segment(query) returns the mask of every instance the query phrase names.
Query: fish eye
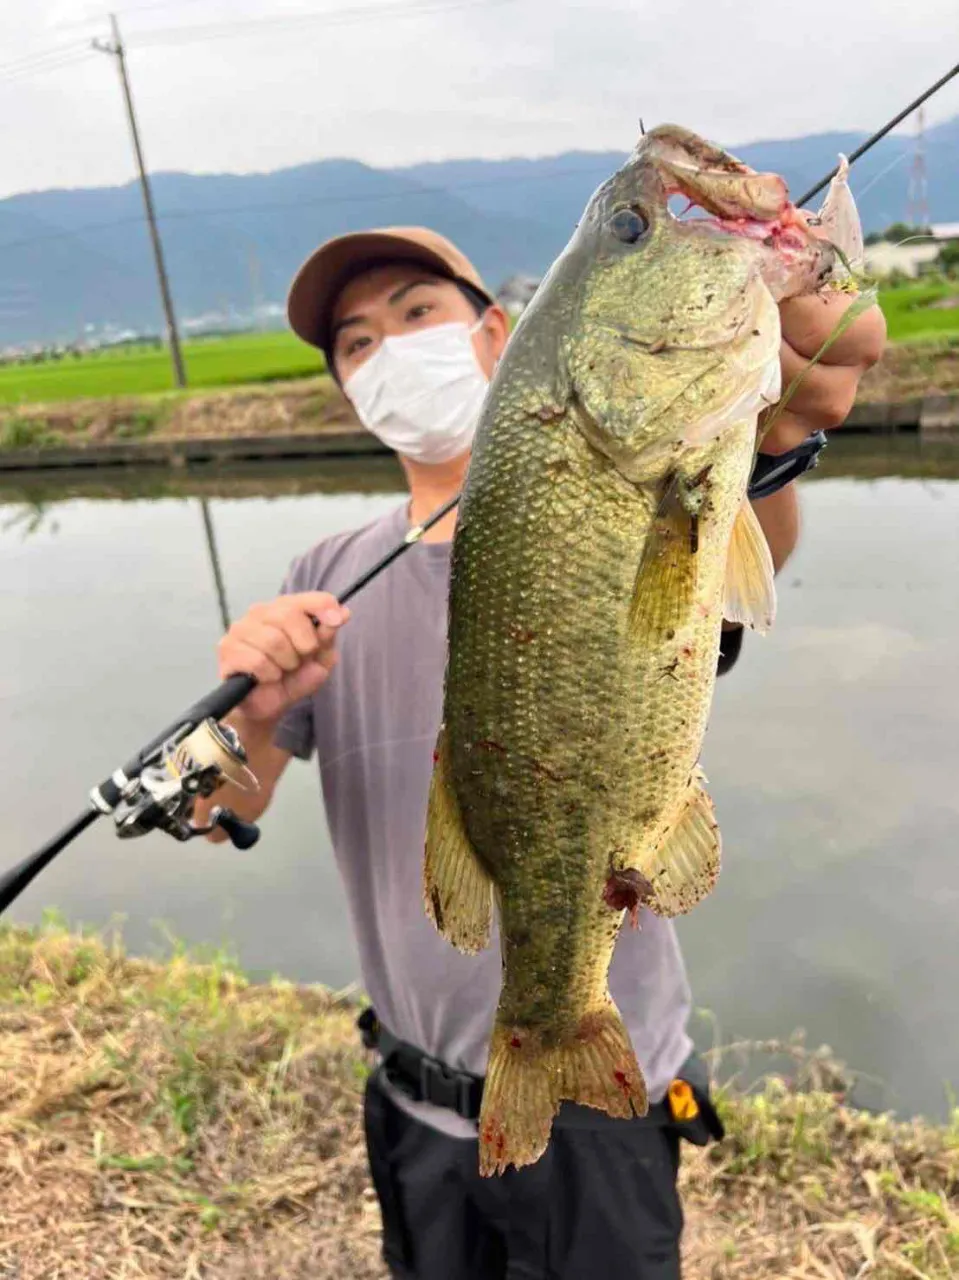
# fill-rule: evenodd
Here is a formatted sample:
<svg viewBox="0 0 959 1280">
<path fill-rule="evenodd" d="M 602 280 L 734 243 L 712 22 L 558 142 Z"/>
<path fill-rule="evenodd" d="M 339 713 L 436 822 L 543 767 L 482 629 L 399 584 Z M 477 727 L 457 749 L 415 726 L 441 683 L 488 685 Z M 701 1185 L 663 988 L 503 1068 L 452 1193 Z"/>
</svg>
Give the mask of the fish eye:
<svg viewBox="0 0 959 1280">
<path fill-rule="evenodd" d="M 608 225 L 611 232 L 617 239 L 626 244 L 635 244 L 649 228 L 648 220 L 638 211 L 632 208 L 624 208 L 615 212 L 610 219 Z"/>
</svg>

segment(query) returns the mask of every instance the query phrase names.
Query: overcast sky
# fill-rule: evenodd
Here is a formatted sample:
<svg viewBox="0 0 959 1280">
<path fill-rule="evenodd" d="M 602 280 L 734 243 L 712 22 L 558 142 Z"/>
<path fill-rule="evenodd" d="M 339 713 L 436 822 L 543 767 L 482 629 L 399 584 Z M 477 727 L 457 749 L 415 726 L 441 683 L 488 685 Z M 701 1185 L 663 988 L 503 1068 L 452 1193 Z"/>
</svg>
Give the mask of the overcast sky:
<svg viewBox="0 0 959 1280">
<path fill-rule="evenodd" d="M 579 0 L 247 0 L 117 0 L 148 163 L 153 169 L 246 172 L 347 155 L 381 166 L 463 156 L 546 155 L 569 149 L 628 149 L 636 139 L 640 114 L 650 124 L 672 119 L 727 144 L 841 128 L 874 129 L 959 59 L 958 0 L 806 0 L 793 6 L 748 0 Z M 0 13 L 0 195 L 45 187 L 115 184 L 133 177 L 132 157 L 113 60 L 89 50 L 90 37 L 110 35 L 104 0 L 1 0 Z M 959 114 L 959 81 L 934 98 L 927 117 L 931 123 Z"/>
</svg>

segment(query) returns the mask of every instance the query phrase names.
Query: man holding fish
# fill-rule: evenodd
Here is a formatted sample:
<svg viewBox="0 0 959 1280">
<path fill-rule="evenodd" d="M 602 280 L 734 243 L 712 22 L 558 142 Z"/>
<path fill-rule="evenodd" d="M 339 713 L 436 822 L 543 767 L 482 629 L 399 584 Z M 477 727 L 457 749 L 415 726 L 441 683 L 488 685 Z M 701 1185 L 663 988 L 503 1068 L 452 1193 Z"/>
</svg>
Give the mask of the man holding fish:
<svg viewBox="0 0 959 1280">
<path fill-rule="evenodd" d="M 247 671 L 260 682 L 232 717 L 262 789 L 218 798 L 251 820 L 263 813 L 291 757 L 318 755 L 326 812 L 359 948 L 363 982 L 376 1010 L 362 1024 L 384 1061 L 367 1086 L 365 1117 L 370 1164 L 384 1220 L 384 1256 L 394 1276 L 441 1280 L 516 1277 L 677 1278 L 682 1215 L 675 1184 L 682 1136 L 701 1143 L 720 1132 L 686 1032 L 691 996 L 671 920 L 710 890 L 719 870 L 719 833 L 698 761 L 715 676 L 737 660 L 744 626 L 766 629 L 774 612 L 773 576 L 796 546 L 800 521 L 792 480 L 815 454 L 809 438 L 846 420 L 862 373 L 880 357 L 886 330 L 879 310 L 868 307 L 842 330 L 859 230 L 842 176 L 815 226 L 789 203 L 781 178 L 757 174 L 688 131 L 665 125 L 646 136 L 625 166 L 599 190 L 507 346 L 508 321 L 470 262 L 445 238 L 419 227 L 342 236 L 320 247 L 297 273 L 288 304 L 293 330 L 320 349 L 363 424 L 399 455 L 411 498 L 365 528 L 325 540 L 294 562 L 277 600 L 254 607 L 220 642 L 220 676 Z M 466 483 L 457 534 L 452 514 L 368 587 L 354 613 L 336 604 L 339 591 Z M 681 222 L 666 205 L 680 191 L 707 216 Z M 747 482 L 778 471 L 752 505 Z M 784 408 L 766 412 L 804 372 Z"/>
</svg>

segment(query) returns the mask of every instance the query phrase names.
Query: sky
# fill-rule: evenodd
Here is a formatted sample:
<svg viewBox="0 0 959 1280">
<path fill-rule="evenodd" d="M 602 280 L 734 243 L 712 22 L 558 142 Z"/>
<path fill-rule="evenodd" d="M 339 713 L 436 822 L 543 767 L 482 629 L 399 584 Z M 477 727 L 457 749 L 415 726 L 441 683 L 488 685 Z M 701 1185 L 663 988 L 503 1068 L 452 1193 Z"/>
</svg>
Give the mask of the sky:
<svg viewBox="0 0 959 1280">
<path fill-rule="evenodd" d="M 805 0 L 796 6 L 746 0 L 680 0 L 654 5 L 644 0 L 230 0 L 116 0 L 148 165 L 153 170 L 249 173 L 334 157 L 350 157 L 383 167 L 456 157 L 542 156 L 572 149 L 627 150 L 635 143 L 640 115 L 649 125 L 673 120 L 730 146 L 754 140 L 839 129 L 873 130 L 959 59 L 959 3 L 949 0 Z M 109 15 L 103 0 L 1 0 L 0 16 L 0 195 L 52 187 L 101 186 L 127 182 L 135 173 L 114 58 L 90 49 L 91 38 L 110 39 Z M 929 124 L 959 114 L 959 78 L 931 101 Z"/>
</svg>

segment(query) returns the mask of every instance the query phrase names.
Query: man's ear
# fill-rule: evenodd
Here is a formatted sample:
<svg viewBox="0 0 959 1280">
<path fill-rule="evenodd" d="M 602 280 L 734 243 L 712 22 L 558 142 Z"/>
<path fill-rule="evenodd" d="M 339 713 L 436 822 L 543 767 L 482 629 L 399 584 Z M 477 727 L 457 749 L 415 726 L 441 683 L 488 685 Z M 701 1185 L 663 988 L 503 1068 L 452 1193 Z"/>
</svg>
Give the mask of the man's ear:
<svg viewBox="0 0 959 1280">
<path fill-rule="evenodd" d="M 509 338 L 510 328 L 509 320 L 503 308 L 496 304 L 491 304 L 481 317 L 483 330 L 487 334 L 494 360 L 498 362 Z"/>
</svg>

